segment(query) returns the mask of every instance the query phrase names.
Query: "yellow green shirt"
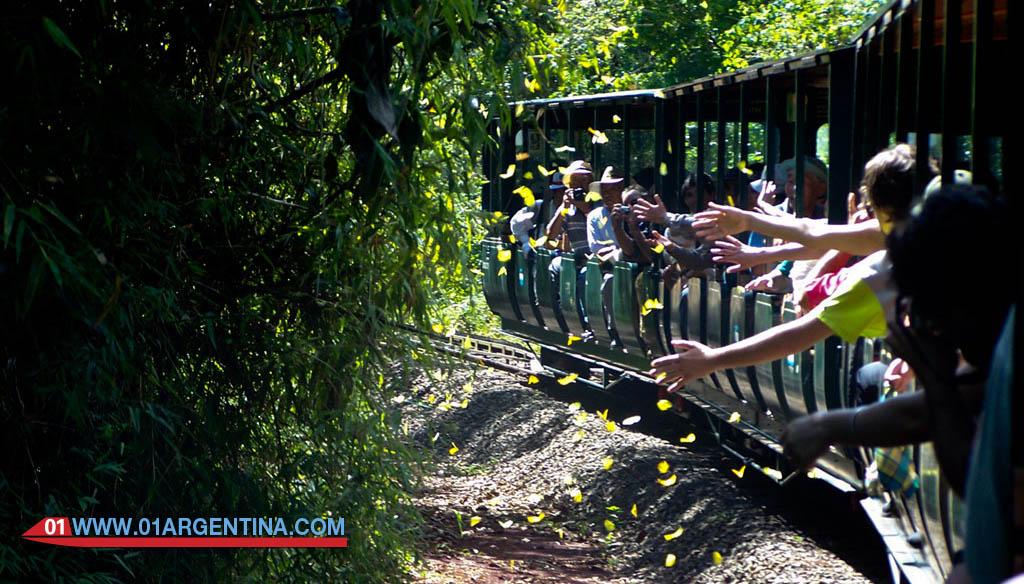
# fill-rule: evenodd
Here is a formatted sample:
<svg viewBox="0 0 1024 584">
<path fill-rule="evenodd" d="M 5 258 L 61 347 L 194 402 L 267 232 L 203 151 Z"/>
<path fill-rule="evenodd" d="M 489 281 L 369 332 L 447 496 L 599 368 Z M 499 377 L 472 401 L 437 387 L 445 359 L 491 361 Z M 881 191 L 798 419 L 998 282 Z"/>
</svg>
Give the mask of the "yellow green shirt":
<svg viewBox="0 0 1024 584">
<path fill-rule="evenodd" d="M 847 342 L 855 342 L 858 337 L 884 337 L 887 329 L 887 318 L 891 318 L 895 310 L 895 301 L 896 293 L 889 278 L 890 267 L 886 251 L 880 251 L 867 257 L 851 268 L 852 272 L 835 293 L 820 303 L 811 313 Z"/>
</svg>

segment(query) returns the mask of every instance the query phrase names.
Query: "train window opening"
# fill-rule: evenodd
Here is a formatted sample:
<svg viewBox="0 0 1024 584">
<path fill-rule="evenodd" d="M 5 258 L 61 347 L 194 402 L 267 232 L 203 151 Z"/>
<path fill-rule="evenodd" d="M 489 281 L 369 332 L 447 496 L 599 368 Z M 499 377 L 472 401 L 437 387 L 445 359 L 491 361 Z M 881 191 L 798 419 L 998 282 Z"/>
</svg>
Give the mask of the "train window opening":
<svg viewBox="0 0 1024 584">
<path fill-rule="evenodd" d="M 651 187 L 654 181 L 655 163 L 654 151 L 655 147 L 655 129 L 630 129 L 630 157 L 628 167 L 630 176 L 640 182 L 646 189 Z"/>
<path fill-rule="evenodd" d="M 827 122 L 818 127 L 816 134 L 814 157 L 815 156 L 827 165 L 829 165 L 829 124 Z"/>
</svg>

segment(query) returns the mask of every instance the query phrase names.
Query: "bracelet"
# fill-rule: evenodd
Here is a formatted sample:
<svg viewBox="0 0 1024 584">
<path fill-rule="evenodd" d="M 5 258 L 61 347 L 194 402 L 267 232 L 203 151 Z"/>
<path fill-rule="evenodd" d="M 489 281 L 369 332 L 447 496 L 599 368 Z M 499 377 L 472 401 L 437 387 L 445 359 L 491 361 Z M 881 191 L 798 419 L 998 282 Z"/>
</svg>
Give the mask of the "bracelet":
<svg viewBox="0 0 1024 584">
<path fill-rule="evenodd" d="M 865 406 L 861 406 L 854 409 L 853 415 L 851 416 L 849 433 L 848 438 L 849 442 L 853 443 L 855 434 L 855 426 L 857 417 L 862 410 L 863 410 Z"/>
<path fill-rule="evenodd" d="M 781 263 L 777 269 L 784 276 L 788 277 L 794 266 L 794 262 L 790 260 L 786 260 Z"/>
</svg>

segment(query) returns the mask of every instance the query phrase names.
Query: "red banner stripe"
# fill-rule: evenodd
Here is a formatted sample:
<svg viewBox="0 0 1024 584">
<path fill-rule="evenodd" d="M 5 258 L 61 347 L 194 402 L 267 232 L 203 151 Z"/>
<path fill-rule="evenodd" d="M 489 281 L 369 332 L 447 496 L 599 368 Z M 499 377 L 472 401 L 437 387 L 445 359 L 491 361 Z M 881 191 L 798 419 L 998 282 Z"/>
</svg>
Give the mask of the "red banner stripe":
<svg viewBox="0 0 1024 584">
<path fill-rule="evenodd" d="M 104 548 L 237 548 L 245 547 L 270 548 L 312 547 L 329 548 L 347 547 L 347 537 L 73 537 L 50 537 L 22 536 L 28 540 L 55 545 L 75 547 Z"/>
</svg>

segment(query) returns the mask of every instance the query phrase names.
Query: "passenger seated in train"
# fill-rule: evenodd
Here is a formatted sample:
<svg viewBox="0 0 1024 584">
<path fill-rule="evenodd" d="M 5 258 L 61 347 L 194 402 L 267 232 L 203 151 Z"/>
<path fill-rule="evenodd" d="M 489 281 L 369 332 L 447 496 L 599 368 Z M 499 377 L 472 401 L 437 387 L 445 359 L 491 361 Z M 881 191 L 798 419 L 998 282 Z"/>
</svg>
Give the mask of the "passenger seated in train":
<svg viewBox="0 0 1024 584">
<path fill-rule="evenodd" d="M 967 519 L 965 563 L 956 567 L 949 581 L 997 582 L 1012 574 L 1010 546 L 1014 480 L 1010 455 L 1015 313 L 1013 305 L 1020 293 L 1018 280 L 1012 279 L 997 286 L 974 288 L 978 296 L 965 298 L 966 291 L 948 285 L 948 265 L 970 265 L 983 273 L 1000 273 L 1008 262 L 1020 264 L 1019 248 L 1013 244 L 1013 221 L 1003 200 L 993 197 L 983 186 L 947 185 L 915 206 L 908 219 L 894 229 L 887 242 L 892 260 L 892 276 L 901 298 L 898 312 L 889 323 L 888 343 L 916 371 L 924 391 L 912 392 L 866 407 L 820 412 L 795 419 L 789 424 L 782 438 L 787 455 L 799 466 L 808 467 L 832 445 L 885 446 L 933 441 L 943 476 L 955 493 L 966 495 Z M 986 233 L 986 238 L 970 237 L 950 246 L 949 233 Z M 1016 258 L 990 252 L 994 249 L 1015 250 Z M 975 434 L 976 415 L 983 411 L 980 430 Z"/>
<path fill-rule="evenodd" d="M 557 255 L 552 260 L 549 268 L 553 281 L 559 282 L 561 272 L 561 255 L 571 253 L 576 257 L 577 279 L 577 300 L 576 305 L 581 321 L 586 323 L 586 317 L 583 300 L 586 263 L 589 246 L 587 235 L 587 215 L 591 210 L 591 204 L 587 200 L 587 189 L 593 178 L 593 172 L 590 164 L 582 160 L 576 160 L 565 168 L 563 183 L 566 187 L 562 192 L 561 204 L 555 209 L 545 231 L 546 246 L 554 250 Z M 558 299 L 559 289 L 556 285 L 553 292 L 555 296 L 554 310 L 560 310 Z"/>
<path fill-rule="evenodd" d="M 722 369 L 748 366 L 799 353 L 835 333 L 848 342 L 855 342 L 859 336 L 880 337 L 885 335 L 887 315 L 894 314 L 895 295 L 888 278 L 888 259 L 883 249 L 870 255 L 856 264 L 849 276 L 835 293 L 806 315 L 738 342 L 713 349 L 700 343 L 686 340 L 672 341 L 679 353 L 653 360 L 651 373 L 670 382 L 669 391 L 679 390 L 683 384 Z M 881 219 L 881 224 L 890 230 L 894 220 L 904 218 L 910 210 L 915 159 L 911 147 L 897 147 L 882 151 L 865 165 L 864 184 L 869 203 Z M 779 233 L 796 230 L 796 222 L 785 220 L 766 226 L 770 227 L 783 226 Z M 830 233 L 832 242 L 843 244 L 843 238 Z M 837 249 L 853 252 L 838 244 Z M 820 256 L 827 248 L 815 252 Z"/>
<path fill-rule="evenodd" d="M 804 184 L 801 216 L 816 219 L 825 217 L 825 202 L 827 191 L 827 166 L 819 159 L 809 156 L 804 156 Z M 761 196 L 758 201 L 758 208 L 765 214 L 774 216 L 795 215 L 797 193 L 795 173 L 796 159 L 792 158 L 775 165 L 775 177 L 785 177 L 783 188 L 785 198 L 781 203 L 771 204 L 768 199 L 769 194 L 775 192 L 772 184 L 764 183 Z"/>
<path fill-rule="evenodd" d="M 591 186 L 600 192 L 601 203 L 593 208 L 587 216 L 587 234 L 590 252 L 601 262 L 602 275 L 601 294 L 603 305 L 604 320 L 609 334 L 613 340 L 613 346 L 620 345 L 612 316 L 612 277 L 611 264 L 625 257 L 631 257 L 637 253 L 636 245 L 625 233 L 625 214 L 622 209 L 622 196 L 625 189 L 624 176 L 620 170 L 609 165 L 604 171 L 600 180 Z M 590 315 L 595 313 L 594 307 L 590 307 Z"/>
<path fill-rule="evenodd" d="M 652 263 L 655 255 L 647 242 L 652 236 L 650 224 L 641 218 L 635 211 L 639 202 L 650 200 L 651 196 L 644 188 L 638 185 L 631 185 L 624 190 L 622 196 L 622 203 L 616 210 L 623 215 L 624 235 L 629 239 L 634 252 L 630 254 L 624 251 L 621 256 L 621 260 L 647 265 Z"/>
<path fill-rule="evenodd" d="M 713 179 L 708 173 L 701 173 L 699 176 L 696 172 L 684 171 L 683 178 L 680 186 L 680 190 L 683 208 L 681 213 L 688 214 L 693 214 L 700 210 L 707 208 L 707 205 L 714 200 L 715 190 Z M 702 196 L 698 198 L 698 182 L 701 183 Z"/>
</svg>

